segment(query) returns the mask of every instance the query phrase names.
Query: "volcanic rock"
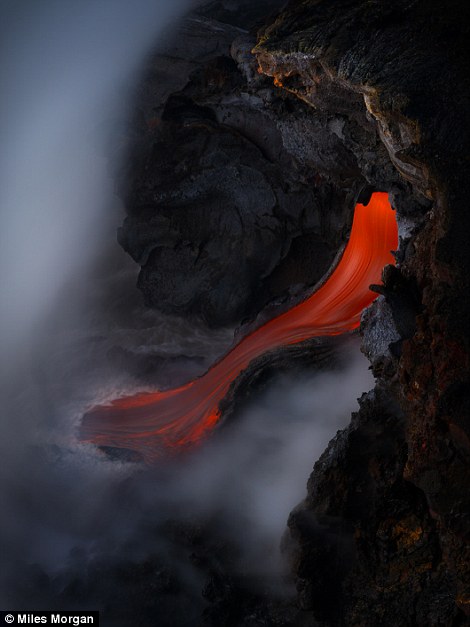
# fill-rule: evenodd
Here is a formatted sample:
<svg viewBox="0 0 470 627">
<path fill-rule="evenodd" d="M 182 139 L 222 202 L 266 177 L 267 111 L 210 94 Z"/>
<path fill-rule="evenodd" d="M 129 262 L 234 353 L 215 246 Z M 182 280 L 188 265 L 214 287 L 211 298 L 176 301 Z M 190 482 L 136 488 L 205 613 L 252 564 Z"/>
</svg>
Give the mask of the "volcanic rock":
<svg viewBox="0 0 470 627">
<path fill-rule="evenodd" d="M 326 624 L 363 625 L 462 625 L 469 611 L 470 557 L 468 552 L 470 459 L 468 455 L 468 334 L 465 322 L 469 313 L 468 212 L 464 211 L 468 194 L 469 96 L 468 37 L 469 9 L 464 3 L 410 2 L 385 3 L 350 0 L 340 3 L 326 1 L 293 3 L 261 34 L 256 53 L 262 70 L 284 88 L 312 106 L 312 115 L 331 110 L 356 119 L 361 110 L 375 129 L 401 181 L 398 188 L 374 150 L 368 154 L 363 176 L 380 169 L 383 189 L 390 192 L 400 225 L 399 269 L 386 271 L 382 297 L 363 318 L 364 350 L 372 358 L 378 382 L 376 391 L 365 398 L 349 429 L 332 442 L 310 478 L 308 499 L 291 515 L 289 526 L 297 547 L 294 560 L 300 598 L 305 607 Z M 359 113 L 344 110 L 354 102 Z"/>
<path fill-rule="evenodd" d="M 135 121 L 127 136 L 128 165 L 120 186 L 128 215 L 119 235 L 120 242 L 142 268 L 138 283 L 148 304 L 166 312 L 201 317 L 212 326 L 240 323 L 244 318 L 263 320 L 280 310 L 267 303 L 288 303 L 302 297 L 323 275 L 346 240 L 355 201 L 366 202 L 371 190 L 387 191 L 396 210 L 400 238 L 396 269 L 385 268 L 383 285 L 373 287 L 381 296 L 362 317 L 363 350 L 371 361 L 378 385 L 362 399 L 349 427 L 333 439 L 308 480 L 308 496 L 292 513 L 283 545 L 291 563 L 302 614 L 286 612 L 267 597 L 249 596 L 249 582 L 232 578 L 229 556 L 214 562 L 213 547 L 202 549 L 202 561 L 210 566 L 204 593 L 209 605 L 204 615 L 209 624 L 277 624 L 454 626 L 468 624 L 470 589 L 469 523 L 470 429 L 468 418 L 469 349 L 466 322 L 469 318 L 468 199 L 469 92 L 469 8 L 462 2 L 423 1 L 295 0 L 255 37 L 254 30 L 267 15 L 270 4 L 208 2 L 183 22 L 175 40 L 169 37 L 166 49 L 151 58 L 137 97 Z M 303 365 L 319 356 L 317 342 L 272 353 L 252 364 L 231 390 L 223 405 L 226 428 L 274 371 L 297 359 Z"/>
<path fill-rule="evenodd" d="M 151 59 L 137 96 L 135 123 L 129 132 L 127 168 L 122 174 L 121 190 L 128 215 L 119 233 L 119 242 L 142 268 L 138 283 L 147 304 L 164 312 L 184 316 L 199 316 L 211 326 L 235 324 L 260 312 L 268 303 L 308 289 L 317 282 L 330 266 L 349 229 L 355 201 L 362 190 L 394 185 L 397 193 L 407 188 L 391 164 L 376 127 L 361 104 L 361 97 L 338 92 L 341 108 L 314 111 L 299 99 L 273 85 L 269 79 L 259 74 L 257 63 L 251 51 L 257 40 L 249 30 L 253 19 L 241 27 L 239 11 L 231 15 L 217 3 L 210 3 L 183 21 L 175 38 L 168 42 L 167 48 Z M 258 11 L 258 19 L 268 6 L 261 2 Z"/>
</svg>

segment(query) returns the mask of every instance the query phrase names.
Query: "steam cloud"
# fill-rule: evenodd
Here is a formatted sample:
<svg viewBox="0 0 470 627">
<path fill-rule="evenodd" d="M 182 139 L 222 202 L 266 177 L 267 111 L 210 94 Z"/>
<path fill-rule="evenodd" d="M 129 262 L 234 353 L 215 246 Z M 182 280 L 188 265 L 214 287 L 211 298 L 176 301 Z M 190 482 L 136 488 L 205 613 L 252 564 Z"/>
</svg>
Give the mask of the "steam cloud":
<svg viewBox="0 0 470 627">
<path fill-rule="evenodd" d="M 78 398 L 69 392 L 78 380 L 72 378 L 64 390 L 71 363 L 62 340 L 78 327 L 83 331 L 89 321 L 90 269 L 120 218 L 109 172 L 118 165 L 108 144 L 113 126 L 125 116 L 136 75 L 144 56 L 187 3 L 183 0 L 135 0 L 85 0 L 66 2 L 59 0 L 4 0 L 0 6 L 1 51 L 0 160 L 0 340 L 2 351 L 0 362 L 2 429 L 1 437 L 2 485 L 5 498 L 2 507 L 2 535 L 11 559 L 35 560 L 42 552 L 52 561 L 66 540 L 44 540 L 52 528 L 63 526 L 63 509 L 80 501 L 79 491 L 66 494 L 75 481 L 70 465 L 60 471 L 41 460 L 45 444 L 71 436 L 70 407 L 64 407 Z M 85 375 L 83 403 L 90 391 Z M 58 489 L 63 496 L 50 494 Z"/>
<path fill-rule="evenodd" d="M 341 373 L 310 376 L 300 381 L 282 380 L 252 407 L 236 426 L 184 459 L 152 471 L 139 470 L 135 465 L 109 461 L 93 447 L 77 444 L 73 433 L 80 414 L 93 403 L 136 389 L 136 379 L 110 366 L 105 354 L 114 346 L 143 350 L 154 345 L 162 354 L 201 357 L 197 365 L 185 364 L 182 375 L 195 376 L 231 343 L 231 330 L 208 334 L 202 328 L 143 310 L 133 287 L 135 268 L 114 245 L 114 230 L 120 219 L 109 173 L 118 165 L 109 144 L 113 124 L 125 116 L 135 75 L 145 54 L 184 6 L 184 2 L 160 0 L 29 1 L 2 2 L 2 59 L 0 82 L 2 86 L 0 178 L 1 380 L 0 488 L 3 496 L 0 524 L 2 541 L 1 604 L 9 609 L 50 608 L 58 589 L 50 585 L 48 595 L 34 583 L 31 567 L 60 582 L 60 588 L 83 574 L 83 565 L 99 558 L 111 564 L 118 554 L 137 561 L 153 551 L 169 552 L 167 541 L 154 531 L 165 519 L 179 517 L 189 520 L 213 520 L 239 548 L 239 568 L 259 575 L 281 570 L 278 546 L 290 510 L 304 496 L 306 480 L 314 462 L 337 429 L 345 425 L 356 406 L 356 396 L 373 385 L 366 361 L 356 351 Z M 199 595 L 195 573 L 182 556 L 173 556 L 174 565 Z"/>
</svg>

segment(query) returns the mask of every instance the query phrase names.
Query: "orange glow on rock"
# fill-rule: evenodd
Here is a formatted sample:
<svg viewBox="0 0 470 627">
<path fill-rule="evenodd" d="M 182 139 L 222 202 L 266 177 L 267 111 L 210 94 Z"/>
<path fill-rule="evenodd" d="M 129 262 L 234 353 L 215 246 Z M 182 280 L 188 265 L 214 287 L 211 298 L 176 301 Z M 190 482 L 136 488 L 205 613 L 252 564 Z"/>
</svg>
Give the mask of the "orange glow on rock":
<svg viewBox="0 0 470 627">
<path fill-rule="evenodd" d="M 294 344 L 316 336 L 335 335 L 357 329 L 363 309 L 372 303 L 377 295 L 369 290 L 369 284 L 380 283 L 382 267 L 396 263 L 391 251 L 396 249 L 398 244 L 397 226 L 394 213 L 385 193 L 375 192 L 367 206 L 357 204 L 349 241 L 339 262 L 327 281 L 308 298 L 288 311 L 269 321 L 243 338 L 201 377 L 175 389 L 138 394 L 112 401 L 109 405 L 97 406 L 84 416 L 80 429 L 80 439 L 97 445 L 131 449 L 141 454 L 146 463 L 153 463 L 167 451 L 187 447 L 197 443 L 214 428 L 220 417 L 219 405 L 232 383 L 251 361 L 267 351 L 285 345 Z"/>
</svg>

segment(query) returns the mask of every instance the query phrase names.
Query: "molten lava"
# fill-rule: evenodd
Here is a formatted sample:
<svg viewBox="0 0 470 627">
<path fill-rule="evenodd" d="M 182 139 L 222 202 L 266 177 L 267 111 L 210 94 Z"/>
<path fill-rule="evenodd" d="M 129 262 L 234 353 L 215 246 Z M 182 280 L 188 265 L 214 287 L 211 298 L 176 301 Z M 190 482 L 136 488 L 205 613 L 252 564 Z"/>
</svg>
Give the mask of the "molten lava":
<svg viewBox="0 0 470 627">
<path fill-rule="evenodd" d="M 226 394 L 231 384 L 252 360 L 269 350 L 285 345 L 297 343 L 315 336 L 336 335 L 359 327 L 361 313 L 377 296 L 368 289 L 370 284 L 380 282 L 382 267 L 396 262 L 390 251 L 397 248 L 398 241 L 396 220 L 386 194 L 377 192 L 373 194 L 368 206 L 356 204 L 350 239 L 338 264 L 328 280 L 307 299 L 247 335 L 201 377 L 178 388 L 160 392 L 142 393 L 113 401 L 108 405 L 95 407 L 84 416 L 80 432 L 81 439 L 98 445 L 130 449 L 139 452 L 147 463 L 155 461 L 165 450 L 188 446 L 196 443 L 214 427 L 220 418 L 219 404 Z"/>
</svg>

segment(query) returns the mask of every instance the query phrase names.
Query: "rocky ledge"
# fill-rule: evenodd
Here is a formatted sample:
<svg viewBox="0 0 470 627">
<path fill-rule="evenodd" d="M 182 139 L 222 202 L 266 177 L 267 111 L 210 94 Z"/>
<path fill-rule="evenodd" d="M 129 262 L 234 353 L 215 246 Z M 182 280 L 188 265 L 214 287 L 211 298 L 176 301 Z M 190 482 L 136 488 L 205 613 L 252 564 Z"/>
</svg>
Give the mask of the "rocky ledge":
<svg viewBox="0 0 470 627">
<path fill-rule="evenodd" d="M 377 379 L 376 389 L 364 395 L 349 427 L 332 440 L 309 480 L 307 498 L 292 512 L 283 545 L 290 559 L 298 593 L 297 609 L 288 611 L 268 598 L 251 598 L 245 606 L 247 583 L 234 582 L 224 566 L 206 596 L 212 605 L 205 615 L 214 624 L 457 626 L 467 624 L 470 612 L 469 523 L 470 434 L 468 396 L 469 261 L 468 256 L 469 37 L 470 9 L 464 2 L 355 0 L 305 0 L 292 2 L 276 17 L 268 18 L 272 3 L 209 2 L 184 19 L 178 32 L 149 62 L 141 85 L 135 119 L 125 141 L 128 157 L 121 190 L 128 214 L 119 236 L 122 245 L 142 267 L 139 284 L 148 304 L 170 313 L 200 317 L 212 326 L 235 324 L 257 315 L 269 303 L 298 298 L 321 277 L 348 234 L 354 203 L 374 189 L 388 192 L 397 211 L 400 236 L 397 268 L 385 268 L 383 285 L 373 287 L 381 295 L 362 318 L 363 347 Z M 237 408 L 285 355 L 275 353 L 252 365 L 247 375 L 233 387 L 224 405 L 225 416 L 236 417 Z M 306 353 L 301 349 L 288 352 L 288 361 Z"/>
<path fill-rule="evenodd" d="M 332 441 L 310 477 L 307 499 L 292 514 L 288 525 L 294 542 L 293 561 L 301 602 L 321 623 L 336 625 L 464 625 L 470 616 L 469 492 L 470 464 L 468 392 L 468 363 L 469 265 L 468 252 L 469 216 L 466 207 L 468 197 L 469 95 L 468 38 L 469 7 L 461 2 L 380 2 L 323 0 L 318 2 L 294 2 L 263 32 L 255 52 L 262 71 L 274 78 L 275 83 L 311 106 L 313 117 L 319 112 L 351 118 L 344 104 L 353 102 L 375 128 L 402 183 L 409 188 L 408 200 L 394 194 L 394 184 L 388 180 L 382 189 L 392 192 L 401 231 L 398 269 L 386 269 L 385 286 L 376 288 L 382 295 L 363 319 L 364 350 L 371 359 L 378 381 L 376 389 L 362 399 L 361 408 L 348 429 Z M 368 169 L 374 169 L 376 154 L 368 154 Z"/>
<path fill-rule="evenodd" d="M 162 49 L 149 59 L 138 93 L 134 122 L 127 131 L 125 168 L 121 177 L 121 191 L 128 216 L 119 233 L 119 242 L 141 267 L 138 284 L 148 305 L 167 313 L 201 318 L 211 326 L 234 324 L 257 315 L 269 303 L 287 300 L 313 286 L 328 269 L 348 233 L 356 200 L 373 189 L 391 188 L 411 205 L 423 202 L 420 196 L 408 201 L 413 192 L 392 165 L 377 128 L 362 105 L 361 97 L 346 90 L 337 94 L 338 110 L 317 111 L 261 74 L 251 50 L 256 43 L 254 25 L 264 22 L 277 3 L 258 3 L 248 11 L 243 2 L 235 3 L 235 11 L 224 10 L 226 3 L 214 2 L 204 5 L 184 19 Z"/>
</svg>

